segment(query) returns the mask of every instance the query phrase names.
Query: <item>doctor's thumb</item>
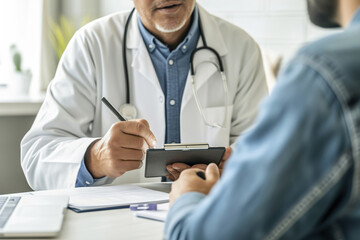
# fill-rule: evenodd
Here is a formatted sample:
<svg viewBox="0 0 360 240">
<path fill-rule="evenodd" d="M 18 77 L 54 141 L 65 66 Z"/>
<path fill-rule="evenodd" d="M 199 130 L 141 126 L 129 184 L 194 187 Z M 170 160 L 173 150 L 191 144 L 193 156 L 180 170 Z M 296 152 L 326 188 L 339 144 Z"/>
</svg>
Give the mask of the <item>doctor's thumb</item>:
<svg viewBox="0 0 360 240">
<path fill-rule="evenodd" d="M 210 181 L 213 185 L 214 184 L 219 180 L 220 176 L 220 174 L 219 169 L 217 165 L 213 163 L 212 163 L 208 165 L 206 169 L 206 181 Z"/>
</svg>

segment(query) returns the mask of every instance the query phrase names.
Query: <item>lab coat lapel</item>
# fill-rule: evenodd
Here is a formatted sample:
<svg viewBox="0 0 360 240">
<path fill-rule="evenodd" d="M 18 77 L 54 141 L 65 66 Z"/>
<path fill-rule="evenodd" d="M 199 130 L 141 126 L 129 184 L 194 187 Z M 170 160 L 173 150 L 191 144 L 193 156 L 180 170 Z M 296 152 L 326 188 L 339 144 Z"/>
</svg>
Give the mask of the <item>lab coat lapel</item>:
<svg viewBox="0 0 360 240">
<path fill-rule="evenodd" d="M 134 68 L 134 71 L 138 71 L 143 77 L 143 78 L 148 80 L 149 81 L 154 85 L 155 85 L 160 89 L 162 88 L 161 87 L 158 79 L 155 70 L 148 52 L 143 41 L 141 40 L 139 44 L 139 49 L 138 47 L 137 52 L 134 57 L 131 67 Z"/>
<path fill-rule="evenodd" d="M 141 35 L 138 25 L 137 12 L 135 11 L 132 17 L 131 22 L 129 26 L 127 38 L 127 49 L 132 49 L 134 58 L 131 64 L 131 67 L 142 75 L 144 79 L 146 79 L 156 86 L 161 90 L 161 87 L 159 82 L 149 54 Z M 131 59 L 128 57 L 129 61 Z"/>
<path fill-rule="evenodd" d="M 138 115 L 137 117 L 146 119 L 149 123 L 153 132 L 157 139 L 159 148 L 164 143 L 165 139 L 165 110 L 163 101 L 164 97 L 163 92 L 159 83 L 156 73 L 142 37 L 138 25 L 136 10 L 133 15 L 129 26 L 127 38 L 127 51 L 129 71 L 130 80 L 131 100 L 138 110 Z M 153 91 L 152 86 L 154 86 L 155 91 Z"/>
<path fill-rule="evenodd" d="M 198 8 L 203 30 L 208 47 L 214 48 L 222 58 L 224 56 L 227 54 L 228 50 L 222 35 L 222 31 L 221 31 L 220 27 L 216 21 L 216 18 L 212 17 L 211 16 L 208 12 L 197 3 Z"/>
<path fill-rule="evenodd" d="M 215 65 L 209 63 L 216 63 L 216 58 L 212 57 L 205 49 L 206 55 L 207 56 L 203 56 L 199 57 L 199 61 L 194 62 L 196 67 L 195 70 L 195 74 L 194 78 L 195 86 L 196 91 L 199 91 L 201 88 L 211 77 L 213 75 L 217 73 L 217 69 Z M 188 102 L 194 97 L 192 82 L 192 77 L 190 71 L 189 71 L 187 79 L 185 86 L 182 103 L 182 107 L 185 107 Z"/>
<path fill-rule="evenodd" d="M 197 92 L 214 74 L 219 73 L 216 67 L 219 66 L 216 56 L 208 50 L 200 50 L 196 55 L 194 59 L 195 75 L 195 79 L 194 77 Z M 198 4 L 199 14 L 201 21 L 205 37 L 208 46 L 216 50 L 221 58 L 226 55 L 227 51 L 228 51 L 223 38 L 219 27 L 213 18 L 209 18 L 209 13 Z M 186 106 L 189 101 L 194 97 L 192 85 L 192 81 L 190 72 L 189 72 L 186 83 L 182 103 L 182 109 Z M 197 48 L 204 46 L 201 36 L 198 43 Z M 216 66 L 213 64 L 211 63 L 216 63 Z M 219 81 L 221 80 L 219 74 Z"/>
</svg>

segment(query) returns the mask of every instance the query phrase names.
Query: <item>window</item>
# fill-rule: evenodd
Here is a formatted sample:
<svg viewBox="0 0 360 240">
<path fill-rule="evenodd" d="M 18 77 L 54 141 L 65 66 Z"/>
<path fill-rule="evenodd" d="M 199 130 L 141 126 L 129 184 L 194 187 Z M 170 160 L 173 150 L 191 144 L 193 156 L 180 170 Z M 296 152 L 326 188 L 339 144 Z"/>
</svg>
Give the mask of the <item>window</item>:
<svg viewBox="0 0 360 240">
<path fill-rule="evenodd" d="M 10 47 L 12 44 L 16 44 L 22 55 L 22 68 L 31 70 L 33 77 L 33 81 L 39 78 L 40 68 L 40 59 L 42 20 L 42 6 L 43 0 L 0 0 L 0 35 L 1 33 L 0 42 L 0 84 L 5 85 L 10 81 L 11 73 L 14 68 L 11 58 L 10 51 Z"/>
</svg>

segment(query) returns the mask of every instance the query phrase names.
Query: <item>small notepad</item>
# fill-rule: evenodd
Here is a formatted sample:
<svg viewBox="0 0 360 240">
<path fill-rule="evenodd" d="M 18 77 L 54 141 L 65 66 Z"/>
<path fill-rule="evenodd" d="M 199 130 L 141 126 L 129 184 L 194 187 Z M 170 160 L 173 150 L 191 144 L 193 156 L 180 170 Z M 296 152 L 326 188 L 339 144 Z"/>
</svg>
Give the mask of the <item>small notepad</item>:
<svg viewBox="0 0 360 240">
<path fill-rule="evenodd" d="M 155 211 L 148 210 L 142 211 L 138 211 L 134 212 L 134 215 L 138 217 L 143 218 L 159 221 L 164 222 L 166 219 L 168 213 L 169 207 L 169 203 L 165 203 L 161 204 L 158 204 L 157 206 L 157 210 Z"/>
</svg>

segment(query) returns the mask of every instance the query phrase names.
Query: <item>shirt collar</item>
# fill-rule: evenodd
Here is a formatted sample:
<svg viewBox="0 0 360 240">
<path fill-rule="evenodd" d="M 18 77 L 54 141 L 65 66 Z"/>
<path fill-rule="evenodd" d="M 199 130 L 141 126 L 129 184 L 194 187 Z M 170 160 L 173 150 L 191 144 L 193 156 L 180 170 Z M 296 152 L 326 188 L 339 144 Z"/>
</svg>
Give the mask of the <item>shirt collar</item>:
<svg viewBox="0 0 360 240">
<path fill-rule="evenodd" d="M 155 37 L 149 32 L 147 30 L 142 23 L 140 18 L 138 14 L 137 16 L 139 29 L 143 39 L 149 51 L 149 52 L 153 52 L 155 49 Z"/>
<path fill-rule="evenodd" d="M 195 5 L 193 13 L 191 26 L 187 35 L 183 41 L 183 42 L 178 45 L 175 51 L 176 51 L 180 48 L 183 53 L 187 52 L 189 48 L 188 45 L 190 44 L 196 46 L 199 34 L 199 15 L 198 10 L 196 5 Z M 137 16 L 139 29 L 145 43 L 150 53 L 151 53 L 158 47 L 164 49 L 164 48 L 168 49 L 169 48 L 165 45 L 147 30 L 142 23 L 140 18 L 139 15 Z"/>
<path fill-rule="evenodd" d="M 192 24 L 189 30 L 188 34 L 184 40 L 176 49 L 181 48 L 182 53 L 186 53 L 189 48 L 188 45 L 194 45 L 196 48 L 197 40 L 198 42 L 199 30 L 199 15 L 196 4 L 194 10 L 193 15 Z"/>
<path fill-rule="evenodd" d="M 355 24 L 360 24 L 360 7 L 356 12 L 350 24 L 350 26 L 357 25 Z"/>
</svg>

